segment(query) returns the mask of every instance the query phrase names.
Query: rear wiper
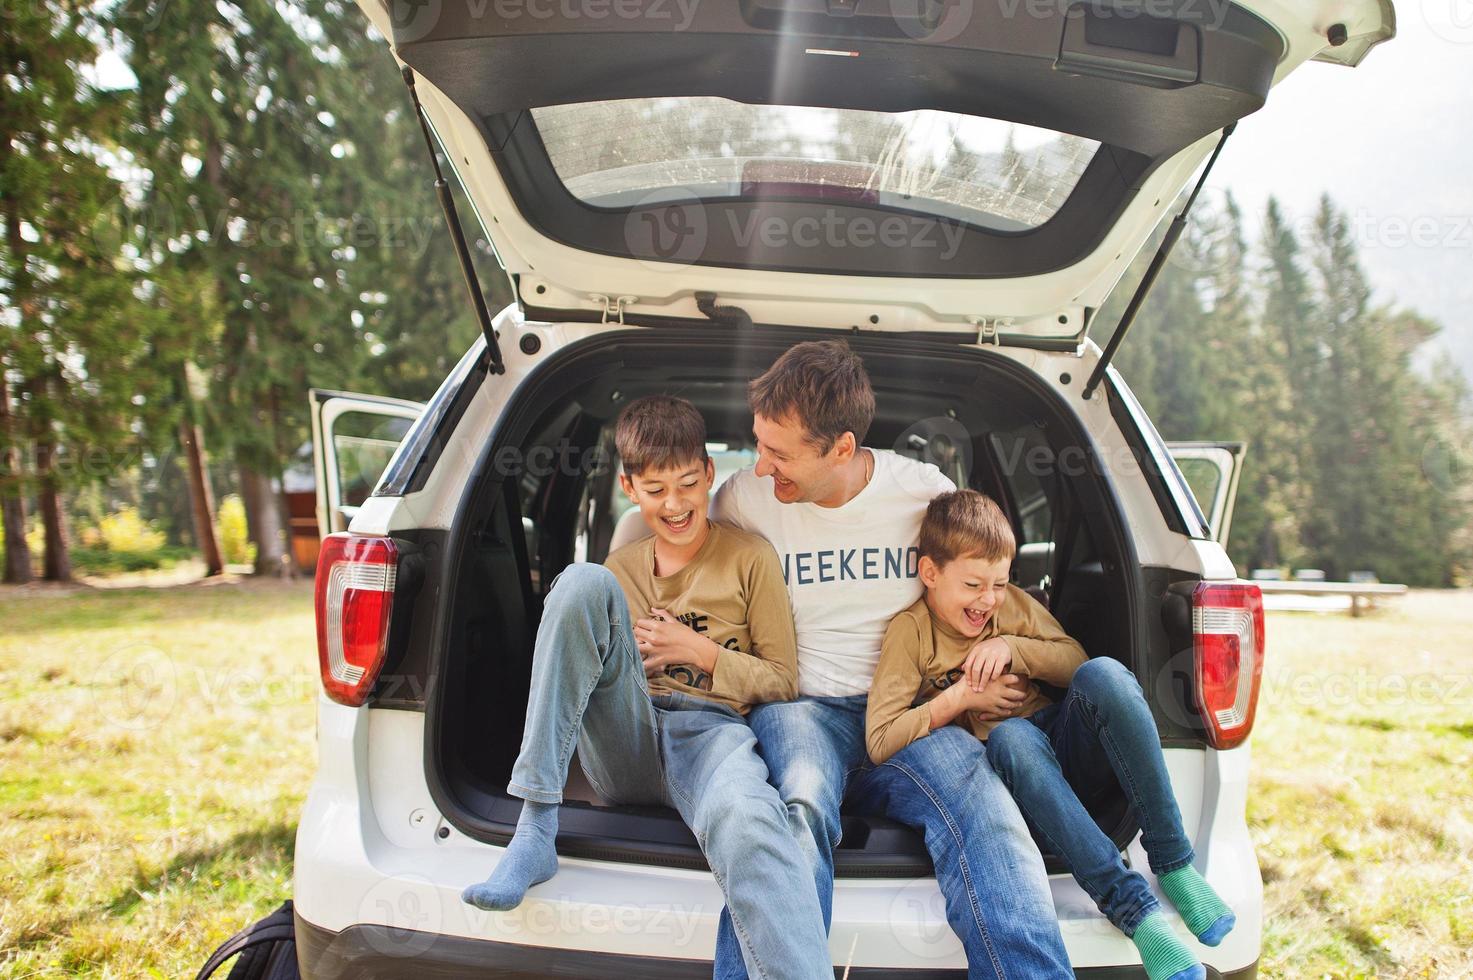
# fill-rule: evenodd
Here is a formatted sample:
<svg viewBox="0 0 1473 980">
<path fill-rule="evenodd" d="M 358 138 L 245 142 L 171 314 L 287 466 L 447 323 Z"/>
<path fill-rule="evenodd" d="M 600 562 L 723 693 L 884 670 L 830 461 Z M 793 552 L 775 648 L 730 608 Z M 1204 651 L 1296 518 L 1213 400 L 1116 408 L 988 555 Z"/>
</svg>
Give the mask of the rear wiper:
<svg viewBox="0 0 1473 980">
<path fill-rule="evenodd" d="M 410 93 L 429 153 L 435 176 L 434 186 L 447 222 L 450 234 L 476 315 L 486 340 L 490 373 L 503 374 L 505 369 L 494 328 L 475 272 L 450 189 L 443 175 L 427 118 L 417 94 L 413 70 L 406 66 L 401 71 Z"/>
<path fill-rule="evenodd" d="M 1237 126 L 1235 122 L 1224 127 L 1221 137 L 1183 208 L 1173 221 L 1129 303 L 1082 392 L 1083 399 L 1088 401 L 1103 377 L 1108 366 L 1147 295 L 1153 286 L 1171 251 L 1185 228 L 1188 215 L 1216 162 L 1227 139 Z"/>
</svg>

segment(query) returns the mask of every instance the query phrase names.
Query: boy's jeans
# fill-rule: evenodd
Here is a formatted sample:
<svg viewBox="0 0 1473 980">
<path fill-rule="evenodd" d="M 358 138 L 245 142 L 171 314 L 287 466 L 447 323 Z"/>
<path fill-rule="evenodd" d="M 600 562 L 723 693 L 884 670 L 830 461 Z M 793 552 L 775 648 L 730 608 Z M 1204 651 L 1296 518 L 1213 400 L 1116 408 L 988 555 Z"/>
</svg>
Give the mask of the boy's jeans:
<svg viewBox="0 0 1473 980">
<path fill-rule="evenodd" d="M 1160 875 L 1192 863 L 1193 849 L 1185 834 L 1163 758 L 1156 726 L 1135 677 L 1123 664 L 1108 658 L 1095 658 L 1078 668 L 1064 700 L 1027 718 L 1006 719 L 989 734 L 987 756 L 1044 842 L 1067 862 L 1075 877 L 1107 918 L 1127 935 L 1160 906 L 1142 875 L 1125 867 L 1119 851 L 1091 816 L 1086 806 L 1125 790 L 1142 830 L 1142 843 L 1154 873 Z"/>
<path fill-rule="evenodd" d="M 1043 862 L 1014 802 L 987 763 L 982 743 L 962 729 L 950 725 L 920 739 L 877 768 L 868 764 L 864 740 L 866 696 L 845 698 L 802 697 L 798 701 L 755 706 L 748 719 L 787 809 L 792 832 L 802 846 L 827 926 L 831 919 L 834 849 L 840 839 L 840 805 L 846 795 L 857 811 L 885 815 L 923 833 L 945 901 L 948 922 L 966 950 L 969 978 L 1073 977 L 1059 929 Z M 717 941 L 715 977 L 733 979 L 744 975 L 737 937 L 724 913 Z"/>
<path fill-rule="evenodd" d="M 754 977 L 833 978 L 821 912 L 807 871 L 787 826 L 787 814 L 755 749 L 755 737 L 741 715 L 711 701 L 675 693 L 650 696 L 629 618 L 627 601 L 613 574 L 600 565 L 574 564 L 560 573 L 547 598 L 536 641 L 526 726 L 507 792 L 526 800 L 560 803 L 574 744 L 590 782 L 602 798 L 615 803 L 668 805 L 677 810 L 695 835 L 733 914 L 744 960 Z"/>
</svg>

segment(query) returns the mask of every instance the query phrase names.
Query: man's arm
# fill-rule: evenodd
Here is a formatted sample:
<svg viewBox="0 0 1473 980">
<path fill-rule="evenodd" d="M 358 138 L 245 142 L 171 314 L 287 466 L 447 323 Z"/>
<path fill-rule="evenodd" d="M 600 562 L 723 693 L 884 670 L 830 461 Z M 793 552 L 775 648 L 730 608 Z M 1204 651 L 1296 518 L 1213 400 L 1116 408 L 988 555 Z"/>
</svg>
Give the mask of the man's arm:
<svg viewBox="0 0 1473 980">
<path fill-rule="evenodd" d="M 1074 673 L 1088 658 L 1081 645 L 1066 633 L 1050 612 L 1025 592 L 1009 584 L 1007 599 L 999 611 L 996 634 L 1006 642 L 1012 654 L 1010 672 L 1061 687 L 1067 687 Z"/>
<path fill-rule="evenodd" d="M 752 648 L 746 652 L 720 646 L 712 676 L 712 693 L 746 704 L 791 700 L 797 697 L 797 653 L 795 627 L 788 594 L 777 557 L 771 546 L 764 543 L 749 566 L 745 588 L 748 599 L 747 619 Z"/>
</svg>

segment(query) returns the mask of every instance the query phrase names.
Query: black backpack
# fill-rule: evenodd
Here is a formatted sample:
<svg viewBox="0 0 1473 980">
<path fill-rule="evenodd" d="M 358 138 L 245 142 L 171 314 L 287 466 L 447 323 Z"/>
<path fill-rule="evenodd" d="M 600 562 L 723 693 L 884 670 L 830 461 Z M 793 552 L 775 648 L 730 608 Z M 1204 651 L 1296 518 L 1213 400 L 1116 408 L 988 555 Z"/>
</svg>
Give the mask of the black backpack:
<svg viewBox="0 0 1473 980">
<path fill-rule="evenodd" d="M 196 980 L 207 980 L 230 958 L 239 954 L 239 958 L 229 972 L 227 980 L 300 980 L 294 935 L 293 905 L 289 899 L 272 914 L 240 931 L 220 946 L 208 959 L 197 975 Z"/>
</svg>

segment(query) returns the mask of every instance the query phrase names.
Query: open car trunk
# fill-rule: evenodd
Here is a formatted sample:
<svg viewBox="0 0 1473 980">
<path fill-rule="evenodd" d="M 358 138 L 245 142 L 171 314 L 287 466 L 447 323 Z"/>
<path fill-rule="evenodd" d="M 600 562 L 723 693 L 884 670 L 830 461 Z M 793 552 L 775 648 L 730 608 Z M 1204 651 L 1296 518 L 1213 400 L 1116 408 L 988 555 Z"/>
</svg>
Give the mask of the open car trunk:
<svg viewBox="0 0 1473 980">
<path fill-rule="evenodd" d="M 557 573 L 572 560 L 602 560 L 614 535 L 620 507 L 612 442 L 613 419 L 628 400 L 658 391 L 681 394 L 703 411 L 719 478 L 748 462 L 752 440 L 745 385 L 803 333 L 754 333 L 735 343 L 699 329 L 611 332 L 555 355 L 517 397 L 469 483 L 443 559 L 447 591 L 428 674 L 426 757 L 428 782 L 446 819 L 473 838 L 493 843 L 509 841 L 521 803 L 503 792 L 520 745 L 535 637 L 543 596 Z M 1147 677 L 1169 654 L 1160 623 L 1138 622 L 1139 596 L 1164 594 L 1166 570 L 1141 568 L 1123 526 L 1120 509 L 1098 466 L 1053 466 L 1057 450 L 1093 443 L 1036 376 L 1002 354 L 930 340 L 903 341 L 854 335 L 850 345 L 864 358 L 877 394 L 878 413 L 866 445 L 933 461 L 958 484 L 982 490 L 1000 501 L 1013 519 L 1020 547 L 1013 580 L 1025 588 L 1052 579 L 1051 610 L 1093 657 L 1115 657 Z M 695 868 L 706 867 L 692 836 L 673 810 L 602 805 L 574 765 L 560 822 L 559 851 L 576 856 Z M 918 836 L 884 819 L 846 814 L 837 871 L 840 876 L 921 876 L 931 869 Z M 1136 833 L 1121 797 L 1095 814 L 1102 827 L 1122 846 Z"/>
<path fill-rule="evenodd" d="M 1055 4 L 784 0 L 620 6 L 598 15 L 566 5 L 534 14 L 518 5 L 357 0 L 405 66 L 448 164 L 456 170 L 530 320 L 571 321 L 618 315 L 623 323 L 706 322 L 710 292 L 758 323 L 975 334 L 982 323 L 1006 344 L 1073 348 L 1142 245 L 1232 125 L 1263 107 L 1272 87 L 1310 59 L 1354 65 L 1396 29 L 1390 0 L 1072 0 Z"/>
</svg>

